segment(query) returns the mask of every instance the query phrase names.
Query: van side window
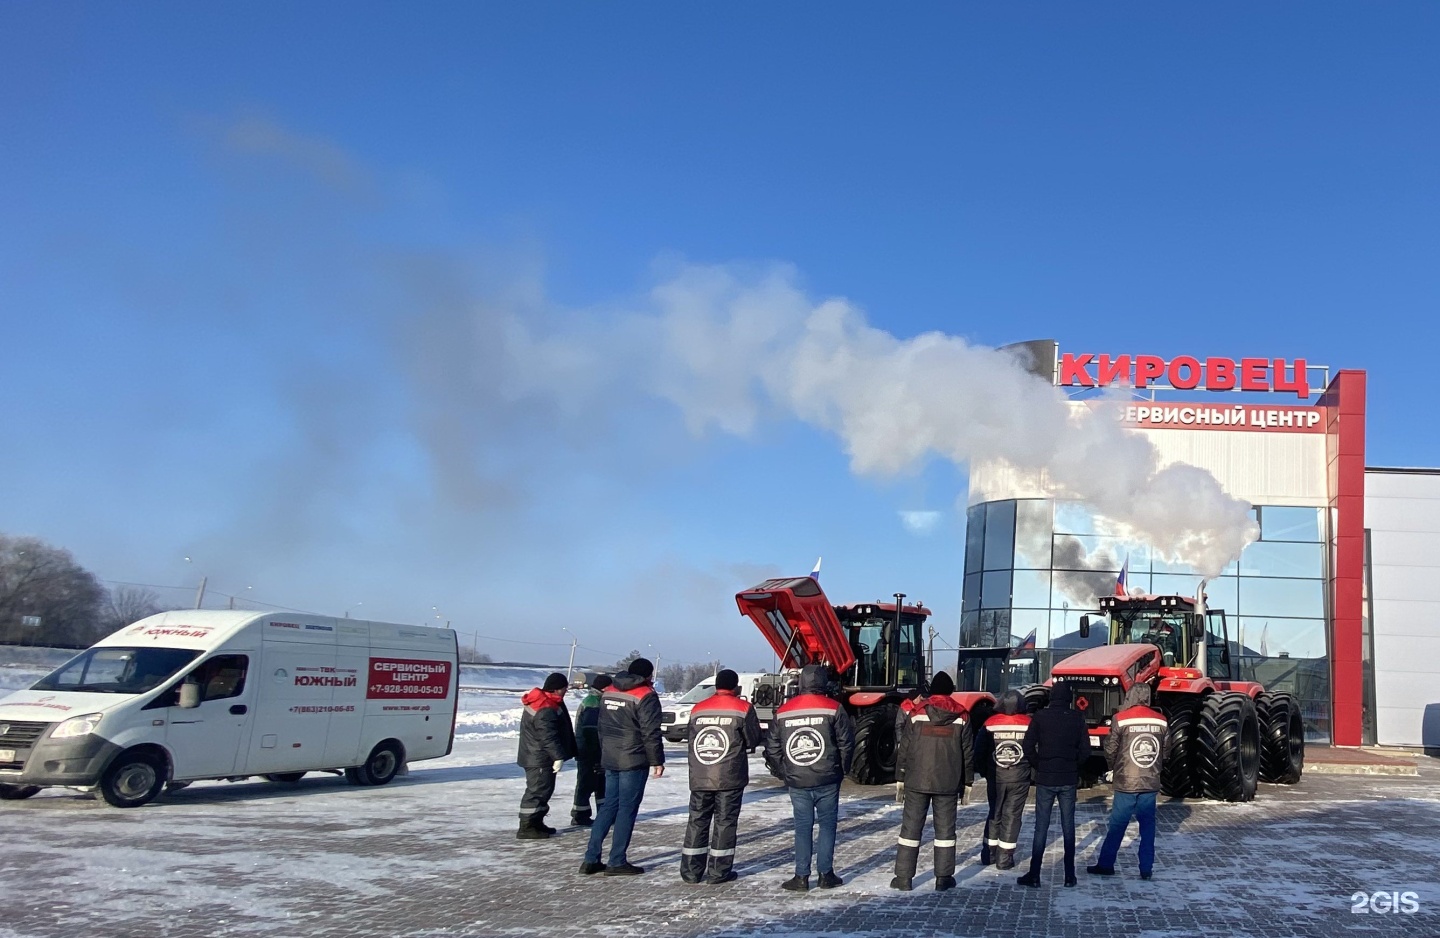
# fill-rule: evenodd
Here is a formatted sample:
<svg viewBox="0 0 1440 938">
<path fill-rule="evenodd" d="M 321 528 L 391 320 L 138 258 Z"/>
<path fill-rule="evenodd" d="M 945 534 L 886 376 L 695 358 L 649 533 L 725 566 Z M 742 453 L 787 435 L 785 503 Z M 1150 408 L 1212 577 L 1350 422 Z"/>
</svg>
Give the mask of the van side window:
<svg viewBox="0 0 1440 938">
<path fill-rule="evenodd" d="M 206 701 L 229 698 L 238 696 L 243 692 L 248 666 L 248 655 L 220 655 L 203 662 L 193 673 L 194 680 L 202 687 L 201 701 Z"/>
</svg>

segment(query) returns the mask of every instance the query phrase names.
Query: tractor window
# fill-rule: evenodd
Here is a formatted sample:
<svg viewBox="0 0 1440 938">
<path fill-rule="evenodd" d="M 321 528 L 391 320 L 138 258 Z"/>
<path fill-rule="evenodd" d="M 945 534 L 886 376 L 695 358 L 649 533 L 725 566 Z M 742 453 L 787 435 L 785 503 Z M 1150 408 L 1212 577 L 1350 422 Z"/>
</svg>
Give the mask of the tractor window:
<svg viewBox="0 0 1440 938">
<path fill-rule="evenodd" d="M 853 683 L 856 687 L 881 686 L 887 685 L 885 635 L 886 620 L 875 618 L 851 627 L 851 643 L 856 659 Z"/>
<path fill-rule="evenodd" d="M 912 687 L 920 685 L 923 672 L 923 656 L 922 621 L 902 621 L 899 628 L 899 639 L 896 651 L 897 661 L 897 674 L 896 685 L 902 687 Z"/>
<path fill-rule="evenodd" d="M 1163 664 L 1167 666 L 1184 665 L 1188 658 L 1184 647 L 1185 625 L 1185 613 L 1160 614 L 1156 613 L 1141 613 L 1130 619 L 1117 619 L 1114 624 L 1115 644 L 1149 643 L 1160 649 Z"/>
<path fill-rule="evenodd" d="M 1207 610 L 1206 623 L 1206 652 L 1207 676 L 1216 679 L 1226 680 L 1231 679 L 1230 654 L 1228 640 L 1228 632 L 1224 610 Z"/>
</svg>

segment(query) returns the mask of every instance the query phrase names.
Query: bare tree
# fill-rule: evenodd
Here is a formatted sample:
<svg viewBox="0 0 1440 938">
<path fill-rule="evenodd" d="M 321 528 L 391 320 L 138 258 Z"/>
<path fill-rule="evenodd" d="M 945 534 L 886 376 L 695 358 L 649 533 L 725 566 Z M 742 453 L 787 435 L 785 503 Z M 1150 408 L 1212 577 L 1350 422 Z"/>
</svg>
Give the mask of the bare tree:
<svg viewBox="0 0 1440 938">
<path fill-rule="evenodd" d="M 77 564 L 70 552 L 49 545 L 35 538 L 0 535 L 0 642 L 34 644 L 83 645 L 91 643 L 104 635 L 104 613 L 106 592 L 94 575 Z"/>
<path fill-rule="evenodd" d="M 144 618 L 167 610 L 156 593 L 148 588 L 126 585 L 121 585 L 109 591 L 105 609 L 104 622 L 107 633 Z"/>
</svg>

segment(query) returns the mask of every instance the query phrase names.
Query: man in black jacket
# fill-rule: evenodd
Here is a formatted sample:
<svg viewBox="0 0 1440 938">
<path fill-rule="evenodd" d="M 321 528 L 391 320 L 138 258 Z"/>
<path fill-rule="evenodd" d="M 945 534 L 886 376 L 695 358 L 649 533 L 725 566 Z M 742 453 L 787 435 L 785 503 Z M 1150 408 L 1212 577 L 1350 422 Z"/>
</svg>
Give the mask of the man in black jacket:
<svg viewBox="0 0 1440 938">
<path fill-rule="evenodd" d="M 827 670 L 822 664 L 803 667 L 798 682 L 798 694 L 778 709 L 766 738 L 765 759 L 768 769 L 789 787 L 795 830 L 795 876 L 781 885 L 783 889 L 800 892 L 808 891 L 812 851 L 817 855 L 820 888 L 834 888 L 844 882 L 833 870 L 833 855 L 837 825 L 840 783 L 850 766 L 854 752 L 854 733 L 851 719 L 838 701 L 826 695 L 830 684 Z M 819 829 L 818 844 L 813 840 L 817 817 Z"/>
<path fill-rule="evenodd" d="M 1030 717 L 1024 713 L 1024 702 L 1019 690 L 1008 690 L 1001 696 L 999 710 L 987 720 L 982 733 L 977 734 L 977 760 L 988 767 L 987 784 L 994 791 L 990 797 L 985 836 L 997 870 L 1012 870 L 1025 805 L 1029 794 L 1032 770 L 1024 755 L 1023 741 L 1030 724 Z M 983 759 L 978 753 L 982 746 L 986 752 Z"/>
<path fill-rule="evenodd" d="M 1048 705 L 1033 715 L 1023 740 L 1024 753 L 1035 773 L 1036 811 L 1034 836 L 1029 871 L 1018 879 L 1020 885 L 1038 888 L 1040 871 L 1047 838 L 1052 805 L 1059 803 L 1064 849 L 1065 883 L 1067 887 L 1076 886 L 1074 812 L 1078 787 L 1080 767 L 1090 754 L 1089 736 L 1082 713 L 1072 709 L 1073 691 L 1067 684 L 1057 681 L 1052 688 Z"/>
<path fill-rule="evenodd" d="M 761 727 L 753 706 L 738 694 L 739 678 L 735 671 L 723 668 L 715 676 L 715 694 L 695 705 L 691 713 L 688 750 L 690 799 L 680 873 L 685 883 L 698 884 L 708 876 L 708 884 L 717 885 L 737 879 L 733 869 L 738 821 L 744 788 L 748 783 L 748 756 L 761 742 Z"/>
<path fill-rule="evenodd" d="M 904 785 L 904 807 L 891 888 L 911 891 L 926 816 L 933 807 L 935 890 L 944 891 L 955 887 L 956 823 L 958 795 L 973 783 L 973 756 L 971 738 L 964 708 L 950 696 L 954 691 L 953 680 L 942 671 L 931 680 L 931 695 L 909 710 L 899 741 L 897 757 L 897 776 Z"/>
<path fill-rule="evenodd" d="M 1122 838 L 1132 816 L 1137 819 L 1139 830 L 1139 866 L 1141 879 L 1151 879 L 1153 869 L 1157 795 L 1160 789 L 1164 761 L 1174 741 L 1169 737 L 1167 720 L 1162 713 L 1150 707 L 1151 690 L 1148 684 L 1138 684 L 1131 687 L 1122 703 L 1122 709 L 1115 714 L 1103 747 L 1112 772 L 1113 801 L 1108 830 L 1095 864 L 1086 868 L 1088 873 L 1099 875 L 1113 875 L 1115 862 Z"/>
<path fill-rule="evenodd" d="M 627 671 L 616 675 L 601 700 L 598 726 L 601 748 L 601 763 L 606 772 L 606 797 L 599 807 L 580 872 L 587 875 L 598 873 L 613 876 L 642 874 L 644 869 L 628 862 L 627 851 L 649 773 L 658 779 L 664 772 L 664 755 L 661 725 L 661 706 L 652 684 L 653 664 L 646 658 L 636 658 Z M 599 861 L 603 843 L 613 826 L 614 833 L 608 865 Z"/>
<path fill-rule="evenodd" d="M 575 738 L 563 696 L 568 683 L 564 675 L 552 672 L 541 686 L 524 694 L 517 763 L 525 769 L 526 786 L 520 807 L 517 839 L 539 839 L 552 836 L 556 830 L 543 823 L 562 763 L 575 756 Z"/>
<path fill-rule="evenodd" d="M 576 757 L 576 783 L 572 804 L 572 819 L 577 826 L 591 827 L 593 823 L 591 800 L 593 796 L 597 806 L 603 804 L 605 793 L 605 772 L 600 762 L 601 754 L 598 726 L 600 698 L 603 692 L 613 681 L 608 674 L 600 674 L 590 683 L 591 691 L 582 701 L 575 715 Z"/>
</svg>

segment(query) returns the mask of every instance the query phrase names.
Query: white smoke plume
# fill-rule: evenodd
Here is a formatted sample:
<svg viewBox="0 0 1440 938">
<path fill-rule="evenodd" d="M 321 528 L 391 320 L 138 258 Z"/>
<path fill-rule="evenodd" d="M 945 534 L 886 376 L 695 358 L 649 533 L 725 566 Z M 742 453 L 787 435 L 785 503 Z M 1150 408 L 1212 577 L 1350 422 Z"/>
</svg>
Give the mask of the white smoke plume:
<svg viewBox="0 0 1440 938">
<path fill-rule="evenodd" d="M 670 401 L 680 409 L 690 430 L 748 434 L 764 417 L 794 417 L 836 434 L 857 474 L 883 477 L 906 473 L 936 455 L 961 466 L 977 459 L 1002 460 L 1023 471 L 1047 476 L 1053 496 L 1082 500 L 1128 535 L 1146 542 L 1162 557 L 1190 564 L 1204 575 L 1216 575 L 1257 535 L 1247 502 L 1227 495 L 1209 472 L 1185 464 L 1162 467 L 1151 443 L 1109 417 L 1073 408 L 1059 389 L 1030 373 L 1010 354 L 935 331 L 903 340 L 868 324 L 862 312 L 844 299 L 812 300 L 798 287 L 793 270 L 782 266 L 749 272 L 730 267 L 685 265 L 664 276 L 636 311 L 593 317 L 542 333 L 515 318 L 502 330 L 510 367 L 509 392 L 519 397 L 539 395 L 562 402 L 588 399 L 626 386 Z"/>
</svg>

